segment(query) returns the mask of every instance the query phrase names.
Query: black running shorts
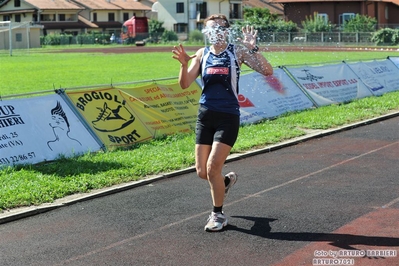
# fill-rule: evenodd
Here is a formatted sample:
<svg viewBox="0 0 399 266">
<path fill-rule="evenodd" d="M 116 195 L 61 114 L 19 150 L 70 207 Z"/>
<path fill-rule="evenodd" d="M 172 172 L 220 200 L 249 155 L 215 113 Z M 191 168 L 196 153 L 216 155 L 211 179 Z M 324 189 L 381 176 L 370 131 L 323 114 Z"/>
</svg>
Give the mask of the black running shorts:
<svg viewBox="0 0 399 266">
<path fill-rule="evenodd" d="M 237 115 L 227 113 L 212 111 L 202 106 L 201 105 L 198 111 L 198 116 L 196 126 L 196 144 L 200 144 L 211 145 L 215 142 L 220 142 L 228 145 L 232 147 L 237 139 L 240 123 L 240 117 Z"/>
</svg>

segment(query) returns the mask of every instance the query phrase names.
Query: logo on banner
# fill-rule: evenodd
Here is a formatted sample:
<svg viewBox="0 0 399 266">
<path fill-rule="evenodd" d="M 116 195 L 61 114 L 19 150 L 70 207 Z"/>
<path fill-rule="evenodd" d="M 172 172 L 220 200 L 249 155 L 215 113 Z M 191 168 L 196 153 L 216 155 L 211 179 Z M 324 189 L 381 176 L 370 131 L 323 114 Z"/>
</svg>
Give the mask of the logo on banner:
<svg viewBox="0 0 399 266">
<path fill-rule="evenodd" d="M 239 106 L 242 108 L 249 107 L 255 107 L 255 106 L 247 97 L 242 94 L 239 94 L 238 97 Z"/>
<path fill-rule="evenodd" d="M 75 99 L 76 107 L 82 111 L 85 118 L 92 128 L 96 130 L 98 135 L 106 145 L 124 145 L 131 144 L 138 141 L 142 141 L 151 137 L 151 133 L 146 128 L 133 114 L 133 111 L 128 107 L 130 107 L 116 89 L 105 89 L 108 91 L 94 91 L 86 92 L 81 95 L 77 95 Z M 69 97 L 76 95 L 73 92 Z"/>
<path fill-rule="evenodd" d="M 135 118 L 131 112 L 123 105 L 119 105 L 115 108 L 111 109 L 105 101 L 103 107 L 97 107 L 99 113 L 96 120 L 93 120 L 92 123 L 93 127 L 99 131 L 104 132 L 112 132 L 117 131 L 126 127 L 134 122 Z"/>
<path fill-rule="evenodd" d="M 310 73 L 309 70 L 305 69 L 301 70 L 304 71 L 306 75 L 305 77 L 297 77 L 298 79 L 310 81 L 319 81 L 317 80 L 322 79 L 325 77 L 323 76 L 316 76 Z"/>
<path fill-rule="evenodd" d="M 47 142 L 48 147 L 52 150 L 57 150 L 57 146 L 60 145 L 61 147 L 67 144 L 67 146 L 71 148 L 75 146 L 82 146 L 82 144 L 77 140 L 71 137 L 70 136 L 70 125 L 67 117 L 59 101 L 57 101 L 56 107 L 51 110 L 51 117 L 52 121 L 49 124 L 53 131 L 54 135 L 54 139 Z"/>
</svg>

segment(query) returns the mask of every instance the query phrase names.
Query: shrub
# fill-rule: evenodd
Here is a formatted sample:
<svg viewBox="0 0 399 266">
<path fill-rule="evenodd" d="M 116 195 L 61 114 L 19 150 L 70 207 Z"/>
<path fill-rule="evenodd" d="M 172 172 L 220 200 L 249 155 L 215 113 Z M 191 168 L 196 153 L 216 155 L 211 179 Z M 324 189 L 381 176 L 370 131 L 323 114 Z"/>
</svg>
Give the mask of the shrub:
<svg viewBox="0 0 399 266">
<path fill-rule="evenodd" d="M 356 14 L 356 16 L 344 23 L 343 30 L 343 32 L 374 32 L 377 24 L 377 20 L 376 19 L 366 15 L 362 15 Z"/>
<path fill-rule="evenodd" d="M 165 30 L 162 34 L 161 38 L 162 42 L 166 42 L 165 43 L 172 41 L 177 41 L 178 39 L 178 38 L 177 34 L 173 31 Z"/>
<path fill-rule="evenodd" d="M 306 16 L 305 21 L 302 21 L 302 26 L 304 31 L 308 33 L 324 32 L 328 32 L 332 31 L 335 26 L 330 21 L 326 21 L 323 17 L 319 16 L 317 12 L 315 12 L 313 16 Z"/>
<path fill-rule="evenodd" d="M 194 30 L 189 33 L 189 41 L 192 42 L 203 42 L 204 40 L 204 36 L 202 32 L 198 30 Z"/>
<path fill-rule="evenodd" d="M 399 44 L 399 31 L 394 29 L 388 28 L 384 28 L 374 33 L 371 39 L 371 41 L 375 43 L 377 45 L 395 45 Z"/>
</svg>

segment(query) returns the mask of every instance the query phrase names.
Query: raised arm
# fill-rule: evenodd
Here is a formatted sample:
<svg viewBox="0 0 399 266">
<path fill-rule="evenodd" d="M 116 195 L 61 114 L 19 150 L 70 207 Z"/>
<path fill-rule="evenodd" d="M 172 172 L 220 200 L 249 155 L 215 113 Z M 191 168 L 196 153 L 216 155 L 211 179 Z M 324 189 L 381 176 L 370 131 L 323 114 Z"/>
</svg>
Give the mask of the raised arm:
<svg viewBox="0 0 399 266">
<path fill-rule="evenodd" d="M 240 62 L 246 64 L 247 66 L 263 75 L 268 76 L 273 74 L 273 68 L 266 58 L 262 54 L 259 50 L 259 48 L 256 44 L 256 40 L 257 32 L 256 30 L 254 31 L 253 27 L 246 26 L 242 28 L 243 35 L 243 39 L 238 39 L 244 47 L 239 48 L 237 52 Z"/>
<path fill-rule="evenodd" d="M 174 46 L 174 49 L 172 51 L 174 55 L 172 57 L 180 62 L 179 83 L 182 89 L 188 88 L 195 80 L 199 76 L 200 72 L 200 61 L 203 52 L 203 48 L 198 50 L 194 55 L 190 56 L 186 53 L 183 46 L 180 43 L 179 46 Z M 190 66 L 189 65 L 189 61 L 192 59 Z"/>
</svg>

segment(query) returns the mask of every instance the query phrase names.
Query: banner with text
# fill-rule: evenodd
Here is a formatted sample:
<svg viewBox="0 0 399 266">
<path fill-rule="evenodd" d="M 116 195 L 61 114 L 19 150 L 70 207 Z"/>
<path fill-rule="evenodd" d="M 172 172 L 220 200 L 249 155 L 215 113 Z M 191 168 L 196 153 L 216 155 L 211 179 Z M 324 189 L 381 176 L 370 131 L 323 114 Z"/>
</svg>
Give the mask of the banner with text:
<svg viewBox="0 0 399 266">
<path fill-rule="evenodd" d="M 398 69 L 399 67 L 399 56 L 389 56 L 388 59 L 392 61 Z"/>
<path fill-rule="evenodd" d="M 365 62 L 348 63 L 349 67 L 354 71 L 367 87 L 374 95 L 381 95 L 388 92 L 399 90 L 399 70 L 397 66 L 390 60 L 386 59 L 377 61 L 377 60 Z"/>
<path fill-rule="evenodd" d="M 140 142 L 153 138 L 151 133 L 135 114 L 126 101 L 119 90 L 115 88 L 104 88 L 84 91 L 66 92 L 67 95 L 77 109 L 96 134 L 107 147 L 114 146 L 121 146 Z"/>
<path fill-rule="evenodd" d="M 137 117 L 154 136 L 177 133 L 178 132 L 191 132 L 195 130 L 195 123 L 197 114 L 199 97 L 201 93 L 201 88 L 194 82 L 189 88 L 182 90 L 179 84 L 165 85 L 161 85 L 157 84 L 145 86 L 137 88 L 125 89 L 119 89 L 122 95 Z"/>
<path fill-rule="evenodd" d="M 338 103 L 348 102 L 352 100 L 372 96 L 371 92 L 349 67 L 349 66 L 344 63 L 330 65 L 316 66 L 286 67 L 285 68 L 292 76 L 303 88 L 310 97 L 315 101 L 318 106 L 323 106 Z"/>
<path fill-rule="evenodd" d="M 241 117 L 240 121 L 242 124 L 249 123 L 253 123 L 263 119 L 275 117 L 286 112 L 306 109 L 315 106 L 312 102 L 292 80 L 283 69 L 276 68 L 273 75 L 266 77 L 256 72 L 240 76 L 240 92 L 239 97 Z"/>
<path fill-rule="evenodd" d="M 75 114 L 58 94 L 33 98 L 9 100 L 0 101 L 0 165 L 32 164 L 41 162 L 54 160 L 62 156 L 68 157 L 88 152 L 89 151 L 94 152 L 100 150 L 101 146 L 93 137 Z"/>
</svg>

